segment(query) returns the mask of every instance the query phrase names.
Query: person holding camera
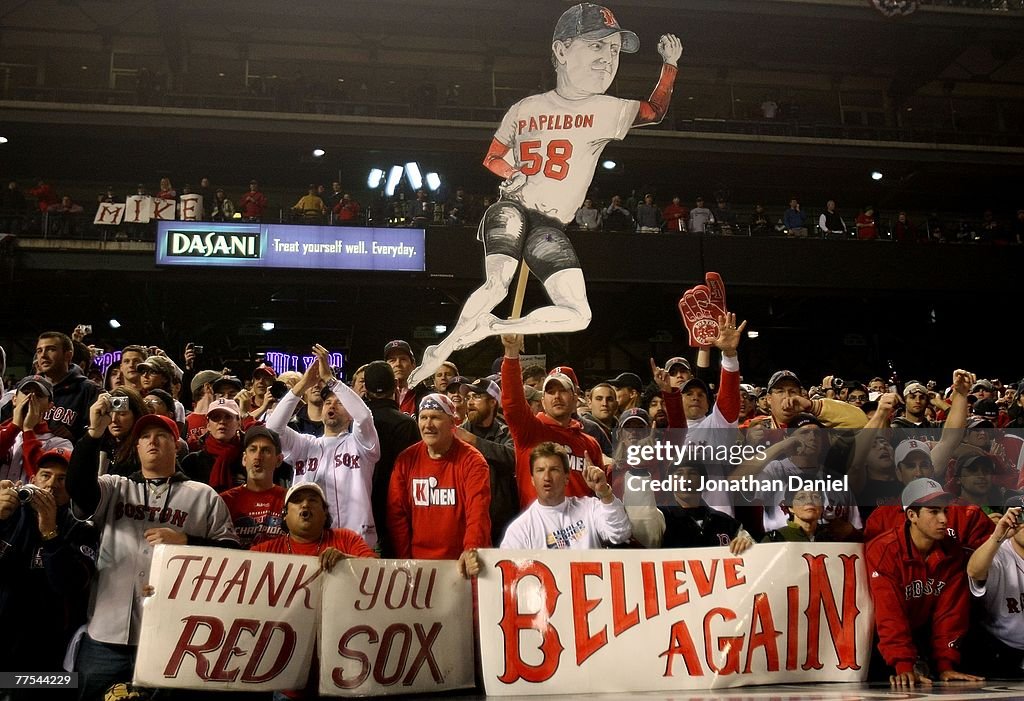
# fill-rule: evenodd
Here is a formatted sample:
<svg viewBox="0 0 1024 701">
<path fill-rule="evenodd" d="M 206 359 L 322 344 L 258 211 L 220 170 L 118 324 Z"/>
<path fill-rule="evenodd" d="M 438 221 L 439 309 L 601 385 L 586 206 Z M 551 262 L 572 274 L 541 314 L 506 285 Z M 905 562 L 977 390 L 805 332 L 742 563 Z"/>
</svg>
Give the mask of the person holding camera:
<svg viewBox="0 0 1024 701">
<path fill-rule="evenodd" d="M 380 444 L 369 408 L 353 390 L 335 377 L 329 364 L 326 349 L 317 344 L 312 347 L 317 360 L 311 363 L 302 377 L 281 400 L 266 421 L 266 427 L 279 434 L 284 455 L 294 466 L 293 484 L 313 482 L 324 488 L 328 506 L 336 516 L 340 527 L 352 530 L 373 547 L 377 542 L 377 534 L 371 504 L 372 483 L 375 466 L 380 454 Z M 320 381 L 324 383 L 322 414 L 324 436 L 316 437 L 299 433 L 289 426 L 288 422 L 308 387 Z"/>
<path fill-rule="evenodd" d="M 27 634 L 5 635 L 0 643 L 0 658 L 8 669 L 30 669 L 45 672 L 60 672 L 65 649 L 73 633 L 85 620 L 88 601 L 88 586 L 96 568 L 92 558 L 98 547 L 98 535 L 90 523 L 74 519 L 69 508 L 70 499 L 65 484 L 71 449 L 55 448 L 45 452 L 37 459 L 33 477 L 26 483 L 0 480 L 0 541 L 6 546 L 0 550 L 0 620 L 7 631 L 21 631 Z"/>
<path fill-rule="evenodd" d="M 75 450 L 91 462 L 95 462 L 103 473 L 127 476 L 137 471 L 140 466 L 128 439 L 137 421 L 146 415 L 152 413 L 143 400 L 142 396 L 131 386 L 122 386 L 110 392 L 101 393 L 90 409 L 90 429 L 75 446 Z M 92 428 L 98 426 L 97 417 L 103 415 L 109 415 L 109 419 L 102 430 L 97 431 L 94 437 Z"/>
</svg>

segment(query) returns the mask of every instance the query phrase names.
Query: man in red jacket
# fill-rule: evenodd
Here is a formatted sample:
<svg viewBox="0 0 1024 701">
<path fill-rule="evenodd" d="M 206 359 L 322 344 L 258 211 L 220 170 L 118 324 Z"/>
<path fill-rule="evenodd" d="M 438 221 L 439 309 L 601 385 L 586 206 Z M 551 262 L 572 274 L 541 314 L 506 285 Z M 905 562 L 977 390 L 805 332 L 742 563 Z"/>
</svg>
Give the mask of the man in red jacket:
<svg viewBox="0 0 1024 701">
<path fill-rule="evenodd" d="M 874 605 L 878 641 L 877 650 L 888 668 L 890 684 L 896 688 L 931 685 L 930 669 L 934 668 L 940 681 L 960 680 L 975 681 L 983 678 L 957 671 L 960 655 L 957 645 L 968 629 L 969 611 L 965 556 L 962 549 L 947 537 L 947 507 L 954 498 L 932 479 L 920 478 L 908 484 L 900 498 L 907 519 L 903 524 L 877 537 L 867 545 L 865 555 Z"/>
<path fill-rule="evenodd" d="M 517 334 L 500 336 L 505 350 L 501 369 L 502 407 L 515 446 L 516 456 L 516 478 L 519 490 L 520 507 L 524 509 L 537 498 L 531 475 L 530 453 L 540 442 L 551 441 L 566 448 L 569 457 L 570 471 L 565 496 L 584 497 L 593 493 L 584 480 L 584 454 L 596 465 L 604 465 L 605 461 L 597 440 L 584 432 L 582 424 L 573 417 L 577 404 L 577 393 L 574 381 L 565 373 L 554 373 L 545 377 L 543 386 L 542 411 L 535 416 L 527 403 L 521 377 L 519 354 L 523 336 Z"/>
<path fill-rule="evenodd" d="M 480 572 L 475 549 L 491 545 L 490 503 L 490 474 L 487 462 L 478 450 L 455 436 L 455 407 L 445 394 L 431 393 L 419 403 L 418 424 L 422 440 L 405 449 L 396 459 L 389 484 L 387 522 L 396 558 L 438 559 L 458 560 L 459 571 L 465 576 L 474 576 Z"/>
</svg>

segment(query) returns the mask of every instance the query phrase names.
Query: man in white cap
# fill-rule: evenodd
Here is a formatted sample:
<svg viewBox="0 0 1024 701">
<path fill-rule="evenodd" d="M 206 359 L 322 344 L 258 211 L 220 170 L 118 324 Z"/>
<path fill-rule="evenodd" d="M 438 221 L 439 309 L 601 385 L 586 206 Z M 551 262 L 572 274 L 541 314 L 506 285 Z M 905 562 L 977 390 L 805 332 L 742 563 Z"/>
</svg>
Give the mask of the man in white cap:
<svg viewBox="0 0 1024 701">
<path fill-rule="evenodd" d="M 958 643 L 968 630 L 969 602 L 965 575 L 966 559 L 962 549 L 949 539 L 947 509 L 954 497 L 943 490 L 939 483 L 929 478 L 920 478 L 910 482 L 902 493 L 901 502 L 905 515 L 904 523 L 881 535 L 867 545 L 865 552 L 870 588 L 876 611 L 875 620 L 878 637 L 869 676 L 881 681 L 887 676 L 892 686 L 900 689 L 931 685 L 933 673 L 941 681 L 961 680 L 975 681 L 983 678 L 957 671 L 960 661 Z"/>
</svg>

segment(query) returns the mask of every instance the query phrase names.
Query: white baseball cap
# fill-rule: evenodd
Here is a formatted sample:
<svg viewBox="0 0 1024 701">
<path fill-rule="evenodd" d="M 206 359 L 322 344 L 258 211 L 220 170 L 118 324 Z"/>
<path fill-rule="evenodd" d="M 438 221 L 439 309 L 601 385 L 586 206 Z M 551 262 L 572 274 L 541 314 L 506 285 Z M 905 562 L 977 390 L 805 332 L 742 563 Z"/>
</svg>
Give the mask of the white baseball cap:
<svg viewBox="0 0 1024 701">
<path fill-rule="evenodd" d="M 286 505 L 289 502 L 294 494 L 302 490 L 308 490 L 315 491 L 319 496 L 325 505 L 327 503 L 325 495 L 320 485 L 313 482 L 302 482 L 291 485 L 286 494 L 285 501 Z"/>
<path fill-rule="evenodd" d="M 894 461 L 897 465 L 905 460 L 910 453 L 915 452 L 922 452 L 930 459 L 931 455 L 929 446 L 925 442 L 914 439 L 907 439 L 898 444 L 894 452 Z"/>
<path fill-rule="evenodd" d="M 904 509 L 914 506 L 924 505 L 931 506 L 945 505 L 954 500 L 954 496 L 944 490 L 938 482 L 929 478 L 921 478 L 911 481 L 904 489 L 901 496 L 901 502 Z"/>
</svg>

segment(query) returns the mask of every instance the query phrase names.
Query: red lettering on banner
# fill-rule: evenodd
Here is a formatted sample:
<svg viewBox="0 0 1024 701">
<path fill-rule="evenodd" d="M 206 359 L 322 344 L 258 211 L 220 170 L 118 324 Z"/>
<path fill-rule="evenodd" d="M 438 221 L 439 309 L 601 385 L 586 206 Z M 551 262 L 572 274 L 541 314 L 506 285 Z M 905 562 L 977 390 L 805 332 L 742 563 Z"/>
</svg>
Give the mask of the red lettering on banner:
<svg viewBox="0 0 1024 701">
<path fill-rule="evenodd" d="M 754 601 L 748 638 L 748 646 L 744 673 L 751 674 L 751 666 L 754 650 L 759 647 L 764 647 L 766 659 L 766 671 L 775 672 L 779 670 L 779 659 L 777 643 L 777 639 L 783 632 L 775 628 L 769 599 L 766 593 L 756 593 L 754 597 Z"/>
<path fill-rule="evenodd" d="M 359 591 L 363 594 L 371 597 L 368 602 L 369 603 L 357 600 L 354 604 L 354 609 L 362 611 L 373 609 L 375 605 L 382 586 L 384 571 L 381 567 L 377 571 L 377 581 L 372 591 L 365 590 L 371 568 L 365 568 L 360 580 Z"/>
<path fill-rule="evenodd" d="M 609 566 L 611 583 L 611 589 L 613 624 L 614 637 L 617 637 L 640 622 L 639 606 L 634 606 L 631 611 L 626 611 L 626 604 L 625 585 L 622 562 L 610 562 Z"/>
<path fill-rule="evenodd" d="M 196 220 L 196 211 L 197 201 L 194 199 L 187 199 L 183 198 L 181 201 L 181 219 L 187 221 Z"/>
<path fill-rule="evenodd" d="M 790 585 L 787 589 L 787 626 L 786 630 L 787 640 L 786 671 L 792 671 L 797 669 L 797 660 L 799 644 L 798 630 L 799 622 L 799 587 Z"/>
<path fill-rule="evenodd" d="M 292 626 L 285 622 L 276 622 L 272 621 L 264 624 L 259 638 L 240 680 L 249 683 L 262 683 L 274 678 L 287 667 L 294 653 L 297 637 L 296 632 Z M 284 637 L 274 662 L 268 671 L 257 676 L 256 672 L 268 647 L 276 632 L 280 632 Z"/>
<path fill-rule="evenodd" d="M 285 605 L 286 607 L 290 607 L 295 597 L 300 591 L 304 592 L 303 604 L 305 608 L 312 609 L 313 607 L 310 602 L 310 597 L 313 595 L 309 588 L 310 583 L 320 575 L 321 570 L 317 569 L 313 573 L 306 581 L 300 581 L 307 568 L 304 564 L 297 574 L 291 591 Z"/>
<path fill-rule="evenodd" d="M 352 689 L 363 684 L 372 672 L 375 681 L 382 686 L 392 686 L 402 679 L 402 686 L 412 686 L 422 666 L 427 663 L 434 683 L 444 684 L 444 677 L 433 654 L 433 646 L 443 627 L 442 622 L 435 622 L 428 633 L 420 623 L 415 623 L 412 628 L 402 622 L 389 625 L 380 638 L 373 627 L 365 625 L 355 626 L 344 633 L 338 643 L 338 654 L 346 659 L 354 660 L 359 663 L 358 674 L 347 676 L 343 667 L 337 667 L 331 671 L 332 682 L 339 688 Z M 375 645 L 379 640 L 380 644 L 372 664 L 368 655 L 357 649 L 350 647 L 351 640 L 360 635 L 366 635 L 368 644 Z M 412 644 L 413 632 L 420 648 L 408 668 L 407 663 Z M 393 665 L 393 672 L 386 671 L 392 664 L 392 651 L 396 644 L 400 645 L 397 660 Z M 401 643 L 396 643 L 396 638 L 401 638 Z"/>
<path fill-rule="evenodd" d="M 106 223 L 107 216 L 109 215 L 111 224 L 117 224 L 119 217 L 123 211 L 123 206 L 111 206 L 106 203 L 100 203 L 98 214 L 96 218 L 100 224 Z"/>
<path fill-rule="evenodd" d="M 579 665 L 608 643 L 607 626 L 602 626 L 594 636 L 590 635 L 588 619 L 589 615 L 601 602 L 601 598 L 589 599 L 586 592 L 586 577 L 593 576 L 603 579 L 603 570 L 602 563 L 596 562 L 571 562 L 570 567 L 570 577 L 571 583 L 576 654 L 576 664 Z"/>
<path fill-rule="evenodd" d="M 685 621 L 681 620 L 673 624 L 670 633 L 670 640 L 668 649 L 664 652 L 659 654 L 659 657 L 666 657 L 666 667 L 663 676 L 668 677 L 673 676 L 673 661 L 675 656 L 682 656 L 689 676 L 703 676 L 704 672 L 699 660 L 697 652 Z"/>
<path fill-rule="evenodd" d="M 154 198 L 152 201 L 152 217 L 156 219 L 165 220 L 173 220 L 174 216 L 175 202 L 172 200 L 166 200 L 159 198 Z"/>
<path fill-rule="evenodd" d="M 509 560 L 502 560 L 496 565 L 502 574 L 502 596 L 503 612 L 500 624 L 504 639 L 505 668 L 498 681 L 510 685 L 520 679 L 533 683 L 547 681 L 557 671 L 561 653 L 565 650 L 561 644 L 557 629 L 549 624 L 561 593 L 551 570 L 541 562 L 531 560 L 520 565 Z M 517 590 L 522 580 L 531 576 L 539 581 L 543 604 L 540 611 L 524 614 L 519 612 Z M 524 629 L 534 629 L 541 633 L 543 641 L 539 648 L 543 657 L 536 666 L 525 662 L 520 653 L 520 631 Z"/>
<path fill-rule="evenodd" d="M 420 668 L 425 662 L 429 666 L 432 678 L 436 684 L 442 684 L 445 680 L 433 655 L 433 645 L 443 626 L 440 622 L 434 622 L 428 634 L 424 632 L 422 625 L 418 623 L 414 624 L 417 640 L 420 645 L 420 650 L 410 667 L 409 672 L 403 681 L 403 685 L 408 686 L 414 682 Z"/>
<path fill-rule="evenodd" d="M 237 603 L 242 605 L 247 584 L 251 566 L 251 560 L 245 560 L 238 569 L 233 577 L 227 583 L 223 593 L 217 603 L 224 603 L 233 588 L 238 587 Z"/>
<path fill-rule="evenodd" d="M 244 631 L 254 635 L 260 629 L 260 621 L 256 619 L 236 619 L 229 630 L 223 647 L 214 666 L 210 679 L 217 681 L 234 681 L 238 676 L 240 669 L 227 670 L 227 666 L 230 662 L 232 657 L 244 651 L 236 645 L 239 638 Z"/>
<path fill-rule="evenodd" d="M 658 590 L 656 578 L 655 563 L 646 561 L 641 563 L 642 584 L 644 593 L 644 616 L 648 620 L 659 615 Z"/>
<path fill-rule="evenodd" d="M 268 562 L 260 576 L 252 596 L 249 601 L 250 606 L 257 600 L 265 585 L 267 589 L 267 605 L 276 607 L 280 598 L 284 592 L 285 586 L 291 573 L 293 566 L 292 564 L 287 564 L 283 577 L 279 586 L 275 589 L 274 585 L 275 573 L 275 562 Z"/>
<path fill-rule="evenodd" d="M 396 683 L 404 670 L 408 656 L 411 641 L 409 628 L 403 624 L 392 624 L 385 629 L 373 669 L 373 675 L 376 682 L 384 686 L 390 686 Z M 391 656 L 393 642 L 400 632 L 402 636 L 402 641 L 398 661 L 396 665 L 394 674 L 390 675 L 386 674 L 386 668 Z"/>
<path fill-rule="evenodd" d="M 706 573 L 703 562 L 696 560 L 689 560 L 690 574 L 697 589 L 699 595 L 702 599 L 712 593 L 714 585 L 715 576 L 717 572 L 718 560 L 716 559 L 711 561 L 711 570 L 710 575 Z"/>
<path fill-rule="evenodd" d="M 411 579 L 408 571 L 404 569 L 397 569 L 392 571 L 384 602 L 387 608 L 393 610 L 399 609 L 404 607 L 408 598 Z M 400 572 L 406 580 L 397 587 L 402 598 L 396 602 L 392 602 L 392 593 L 395 589 L 397 576 Z"/>
<path fill-rule="evenodd" d="M 724 571 L 725 587 L 728 589 L 745 584 L 746 580 L 740 569 L 744 563 L 743 558 L 727 558 L 722 561 Z"/>
<path fill-rule="evenodd" d="M 209 678 L 208 671 L 209 665 L 204 653 L 216 650 L 224 638 L 224 627 L 220 619 L 214 617 L 200 616 L 190 616 L 182 620 L 185 626 L 174 648 L 163 673 L 165 678 L 176 678 L 186 655 L 191 655 L 195 658 L 197 675 L 204 680 Z M 210 631 L 206 642 L 193 644 L 193 638 L 200 627 L 205 627 Z"/>
<path fill-rule="evenodd" d="M 198 600 L 202 583 L 206 581 L 210 582 L 210 587 L 205 601 L 209 602 L 213 597 L 214 592 L 220 581 L 220 579 L 228 562 L 227 558 L 220 558 L 220 566 L 215 575 L 208 574 L 213 558 L 206 558 L 202 571 L 193 581 L 195 586 L 190 599 L 194 601 Z"/>
<path fill-rule="evenodd" d="M 355 660 L 360 664 L 359 672 L 353 677 L 345 678 L 345 670 L 341 667 L 336 667 L 332 672 L 331 676 L 335 686 L 345 689 L 356 688 L 368 678 L 371 668 L 368 656 L 362 652 L 348 647 L 350 640 L 360 634 L 366 634 L 370 645 L 379 641 L 376 632 L 372 627 L 365 625 L 359 625 L 347 630 L 340 639 L 338 645 L 339 655 L 344 658 Z"/>
<path fill-rule="evenodd" d="M 665 601 L 666 611 L 670 610 L 680 605 L 688 603 L 689 599 L 689 592 L 683 588 L 686 582 L 685 577 L 685 564 L 681 561 L 664 561 L 662 564 L 663 576 L 665 583 Z M 677 576 L 681 573 L 682 577 Z"/>
<path fill-rule="evenodd" d="M 715 662 L 712 651 L 712 644 L 711 621 L 714 616 L 720 616 L 724 622 L 728 622 L 736 619 L 736 614 L 730 609 L 717 607 L 708 611 L 704 618 L 703 628 L 705 645 L 705 657 L 708 667 L 714 672 L 724 675 L 737 673 L 739 669 L 739 657 L 743 641 L 743 636 L 723 636 L 718 639 L 718 651 L 726 653 L 725 663 L 720 668 Z"/>
<path fill-rule="evenodd" d="M 195 674 L 205 681 L 233 681 L 238 677 L 239 669 L 227 670 L 227 664 L 242 651 L 236 644 L 244 631 L 255 636 L 257 630 L 261 632 L 248 663 L 241 677 L 242 681 L 252 683 L 264 682 L 278 675 L 285 667 L 293 654 L 296 638 L 295 630 L 287 623 L 275 621 L 265 621 L 261 624 L 258 619 L 235 619 L 226 635 L 223 622 L 219 618 L 208 616 L 190 616 L 182 619 L 185 625 L 165 668 L 163 674 L 165 678 L 177 678 L 186 655 L 191 655 L 195 660 Z M 259 676 L 255 674 L 275 631 L 282 631 L 284 637 L 279 653 L 270 670 Z M 209 634 L 205 642 L 192 642 L 201 627 L 209 629 Z M 220 648 L 221 650 L 211 671 L 207 652 L 211 655 Z"/>
<path fill-rule="evenodd" d="M 168 566 L 176 560 L 181 560 L 181 565 L 177 576 L 169 594 L 168 598 L 172 600 L 176 598 L 181 584 L 184 578 L 187 568 L 191 562 L 202 559 L 202 557 L 197 555 L 181 555 L 171 557 L 168 561 Z"/>
<path fill-rule="evenodd" d="M 860 612 L 856 604 L 857 585 L 856 570 L 857 555 L 839 555 L 843 565 L 843 615 L 839 614 L 832 585 L 825 564 L 826 555 L 803 554 L 808 567 L 809 583 L 809 594 L 808 607 L 805 613 L 808 623 L 807 658 L 801 669 L 821 669 L 823 666 L 818 656 L 819 650 L 820 614 L 824 608 L 827 629 L 830 633 L 838 659 L 837 670 L 860 669 L 857 663 L 856 636 L 856 623 Z"/>
</svg>

